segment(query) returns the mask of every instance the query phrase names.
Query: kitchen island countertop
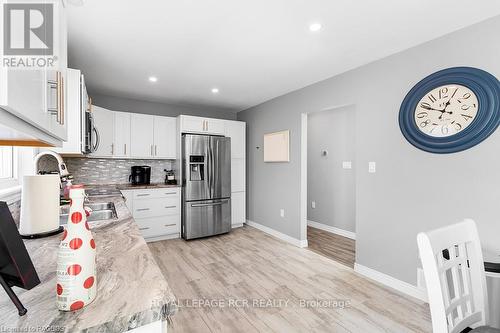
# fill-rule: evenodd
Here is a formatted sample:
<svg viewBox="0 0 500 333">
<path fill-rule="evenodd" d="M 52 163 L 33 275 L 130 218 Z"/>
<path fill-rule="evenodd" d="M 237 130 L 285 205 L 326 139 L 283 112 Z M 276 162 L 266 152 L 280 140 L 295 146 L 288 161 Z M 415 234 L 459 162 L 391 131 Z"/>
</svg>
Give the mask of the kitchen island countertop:
<svg viewBox="0 0 500 333">
<path fill-rule="evenodd" d="M 15 332 L 87 332 L 122 332 L 160 320 L 165 321 L 177 311 L 176 299 L 158 266 L 121 196 L 92 198 L 96 202 L 114 202 L 117 213 L 117 219 L 89 222 L 97 247 L 97 297 L 92 303 L 80 310 L 73 312 L 60 312 L 56 306 L 56 265 L 58 248 L 61 235 L 32 240 L 24 240 L 25 244 L 42 283 L 29 291 L 16 288 L 14 290 L 28 311 L 25 316 L 19 317 L 16 309 L 4 292 L 0 299 L 0 329 Z"/>
</svg>

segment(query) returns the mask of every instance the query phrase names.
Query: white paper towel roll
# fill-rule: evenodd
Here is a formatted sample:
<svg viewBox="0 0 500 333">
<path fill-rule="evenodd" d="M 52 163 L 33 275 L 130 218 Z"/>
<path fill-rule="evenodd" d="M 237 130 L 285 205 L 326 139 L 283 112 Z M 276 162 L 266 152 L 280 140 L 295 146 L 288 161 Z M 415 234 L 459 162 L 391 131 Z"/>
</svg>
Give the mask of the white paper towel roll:
<svg viewBox="0 0 500 333">
<path fill-rule="evenodd" d="M 26 236 L 34 235 L 53 231 L 58 229 L 60 225 L 59 221 L 60 205 L 60 179 L 59 175 L 36 175 L 32 176 L 23 176 L 21 204 L 20 223 L 19 231 L 21 235 Z"/>
</svg>

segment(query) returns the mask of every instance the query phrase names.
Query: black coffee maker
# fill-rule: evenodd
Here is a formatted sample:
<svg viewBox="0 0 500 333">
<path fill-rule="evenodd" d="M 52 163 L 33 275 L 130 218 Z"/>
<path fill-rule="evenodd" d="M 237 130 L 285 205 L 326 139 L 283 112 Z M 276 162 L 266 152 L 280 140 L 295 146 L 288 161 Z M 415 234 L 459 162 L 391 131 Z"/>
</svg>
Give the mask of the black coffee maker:
<svg viewBox="0 0 500 333">
<path fill-rule="evenodd" d="M 132 166 L 131 169 L 131 174 L 129 177 L 129 182 L 130 182 L 134 185 L 139 185 L 150 184 L 151 167 L 149 166 Z"/>
</svg>

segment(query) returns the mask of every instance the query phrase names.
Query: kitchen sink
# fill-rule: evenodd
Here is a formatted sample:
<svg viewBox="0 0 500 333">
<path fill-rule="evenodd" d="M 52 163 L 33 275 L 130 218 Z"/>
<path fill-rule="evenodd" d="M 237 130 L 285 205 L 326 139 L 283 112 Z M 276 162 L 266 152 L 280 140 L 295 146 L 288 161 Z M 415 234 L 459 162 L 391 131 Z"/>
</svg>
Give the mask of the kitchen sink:
<svg viewBox="0 0 500 333">
<path fill-rule="evenodd" d="M 117 219 L 117 215 L 114 203 L 112 202 L 104 202 L 100 203 L 90 203 L 84 204 L 85 207 L 89 207 L 92 211 L 91 215 L 87 219 L 88 222 L 95 221 L 99 221 L 113 219 Z M 67 224 L 69 212 L 69 205 L 64 205 L 66 206 L 61 206 L 60 211 L 60 225 Z"/>
</svg>

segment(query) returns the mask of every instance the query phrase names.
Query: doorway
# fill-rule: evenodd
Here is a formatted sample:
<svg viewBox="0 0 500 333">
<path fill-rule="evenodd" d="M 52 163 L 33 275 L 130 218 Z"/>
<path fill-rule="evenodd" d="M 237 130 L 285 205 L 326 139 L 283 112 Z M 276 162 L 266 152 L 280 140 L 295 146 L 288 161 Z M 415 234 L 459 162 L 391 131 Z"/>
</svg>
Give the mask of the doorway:
<svg viewBox="0 0 500 333">
<path fill-rule="evenodd" d="M 356 205 L 356 191 L 355 158 L 356 154 L 355 133 L 355 105 L 347 105 L 327 109 L 302 115 L 302 126 L 303 132 L 302 139 L 303 165 L 305 169 L 301 175 L 307 180 L 302 179 L 303 188 L 302 192 L 302 206 L 305 222 L 303 226 L 309 249 L 331 259 L 353 268 L 355 259 Z"/>
</svg>

